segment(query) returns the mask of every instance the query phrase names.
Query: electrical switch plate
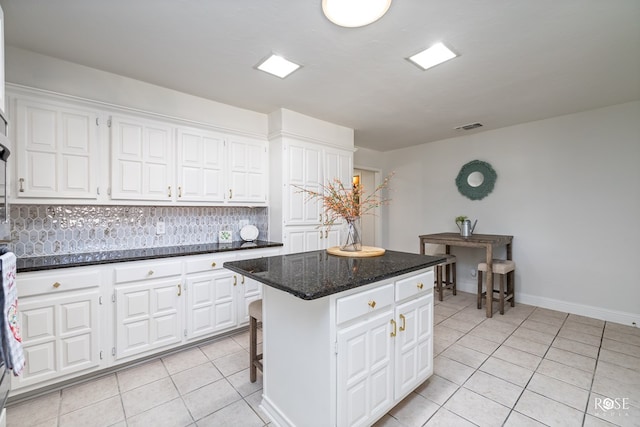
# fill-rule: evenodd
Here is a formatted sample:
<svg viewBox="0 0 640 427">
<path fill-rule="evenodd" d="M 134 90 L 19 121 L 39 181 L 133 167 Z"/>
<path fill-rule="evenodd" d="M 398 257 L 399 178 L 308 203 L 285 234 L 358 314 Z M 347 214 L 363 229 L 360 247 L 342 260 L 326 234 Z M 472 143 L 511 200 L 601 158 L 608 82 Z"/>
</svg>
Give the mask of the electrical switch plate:
<svg viewBox="0 0 640 427">
<path fill-rule="evenodd" d="M 163 221 L 157 221 L 156 226 L 156 233 L 157 235 L 161 235 L 165 234 L 165 222 Z"/>
</svg>

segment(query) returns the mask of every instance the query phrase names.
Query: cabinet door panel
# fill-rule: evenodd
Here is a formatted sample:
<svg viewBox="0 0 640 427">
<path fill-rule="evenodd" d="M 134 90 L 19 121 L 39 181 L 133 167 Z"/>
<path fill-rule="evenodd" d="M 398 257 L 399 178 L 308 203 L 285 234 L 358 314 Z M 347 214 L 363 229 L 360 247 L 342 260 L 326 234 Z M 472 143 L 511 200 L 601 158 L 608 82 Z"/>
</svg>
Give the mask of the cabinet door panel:
<svg viewBox="0 0 640 427">
<path fill-rule="evenodd" d="M 368 425 L 371 420 L 383 415 L 393 401 L 392 342 L 390 335 L 390 321 L 393 317 L 393 312 L 390 308 L 351 326 L 337 330 L 338 355 L 337 366 L 337 403 L 338 425 Z"/>
<path fill-rule="evenodd" d="M 214 133 L 196 129 L 184 128 L 178 128 L 178 186 L 180 187 L 178 196 L 179 200 L 192 201 L 220 202 L 224 200 L 224 163 L 223 159 L 224 141 L 222 136 Z"/>
<path fill-rule="evenodd" d="M 97 199 L 97 114 L 71 107 L 63 103 L 18 99 L 17 104 L 16 124 L 17 174 L 19 190 L 17 197 L 36 197 Z"/>
<path fill-rule="evenodd" d="M 308 199 L 307 195 L 301 192 L 300 188 L 306 189 L 317 192 L 321 192 L 322 158 L 320 149 L 312 146 L 290 144 L 286 149 L 285 183 L 287 190 L 285 202 L 285 223 L 289 225 L 296 224 L 317 224 L 321 223 L 322 201 L 315 199 Z"/>
<path fill-rule="evenodd" d="M 284 238 L 285 248 L 288 253 L 294 253 L 317 250 L 322 249 L 324 240 L 323 231 L 314 227 L 299 227 L 295 226 L 293 227 L 287 227 L 284 233 Z"/>
<path fill-rule="evenodd" d="M 194 274 L 187 276 L 186 287 L 187 304 L 186 308 L 187 326 L 187 338 L 190 339 L 203 336 L 237 326 L 237 306 L 236 288 L 238 281 L 234 279 L 234 274 L 226 270 L 216 272 L 200 274 Z"/>
<path fill-rule="evenodd" d="M 22 328 L 23 347 L 26 360 L 26 366 L 22 376 L 13 379 L 12 388 L 19 388 L 99 366 L 99 289 L 91 288 L 80 291 L 71 291 L 48 295 L 41 295 L 21 298 L 19 315 Z"/>
<path fill-rule="evenodd" d="M 28 160 L 29 164 L 29 169 L 34 172 L 26 178 L 27 180 L 25 186 L 25 191 L 30 192 L 53 192 L 57 191 L 57 184 L 55 164 L 56 162 L 56 155 L 52 153 L 31 153 L 31 154 Z"/>
<path fill-rule="evenodd" d="M 229 201 L 234 202 L 266 202 L 266 186 L 267 145 L 262 141 L 257 141 L 240 138 L 228 138 L 229 156 L 229 168 L 230 186 Z"/>
<path fill-rule="evenodd" d="M 238 310 L 238 316 L 239 322 L 238 327 L 249 323 L 249 312 L 248 307 L 251 302 L 261 299 L 262 295 L 262 284 L 256 281 L 243 276 L 240 285 L 241 296 L 238 301 L 239 305 Z"/>
<path fill-rule="evenodd" d="M 139 284 L 116 286 L 116 359 L 125 357 L 167 346 L 181 341 L 180 300 L 177 286 L 180 282 L 178 277 L 169 279 L 147 281 Z"/>
<path fill-rule="evenodd" d="M 398 331 L 397 335 L 395 355 L 395 375 L 396 379 L 395 388 L 395 396 L 402 396 L 408 393 L 429 376 L 433 372 L 432 359 L 432 341 L 431 328 L 433 316 L 432 310 L 433 296 L 430 294 L 402 304 L 396 308 L 396 318 L 399 322 L 399 327 L 403 329 Z"/>
<path fill-rule="evenodd" d="M 174 179 L 174 171 L 171 164 L 173 144 L 172 128 L 161 123 L 136 117 L 112 116 L 111 136 L 112 168 L 111 199 L 155 200 L 160 201 L 171 201 L 175 192 L 173 187 Z"/>
</svg>

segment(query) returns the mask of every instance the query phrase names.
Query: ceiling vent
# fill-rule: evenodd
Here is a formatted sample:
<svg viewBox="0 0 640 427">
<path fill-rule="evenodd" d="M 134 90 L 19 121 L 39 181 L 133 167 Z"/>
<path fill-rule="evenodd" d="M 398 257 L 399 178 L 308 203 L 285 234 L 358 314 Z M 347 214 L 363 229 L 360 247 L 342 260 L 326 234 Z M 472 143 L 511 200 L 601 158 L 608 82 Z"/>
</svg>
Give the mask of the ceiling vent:
<svg viewBox="0 0 640 427">
<path fill-rule="evenodd" d="M 477 123 L 473 123 L 460 126 L 456 127 L 455 130 L 470 130 L 484 126 L 480 123 L 476 122 Z"/>
</svg>

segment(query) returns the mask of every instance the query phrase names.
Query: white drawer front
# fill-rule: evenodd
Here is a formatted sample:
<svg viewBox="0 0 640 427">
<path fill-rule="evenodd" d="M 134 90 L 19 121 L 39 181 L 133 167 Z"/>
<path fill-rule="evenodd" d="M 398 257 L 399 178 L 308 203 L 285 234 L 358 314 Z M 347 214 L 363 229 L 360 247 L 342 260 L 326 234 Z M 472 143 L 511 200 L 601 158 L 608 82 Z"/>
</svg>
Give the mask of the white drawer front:
<svg viewBox="0 0 640 427">
<path fill-rule="evenodd" d="M 186 262 L 186 274 L 193 273 L 210 271 L 222 269 L 224 262 L 231 261 L 236 259 L 236 255 L 227 253 L 225 254 L 214 253 L 210 254 L 194 256 L 189 257 Z"/>
<path fill-rule="evenodd" d="M 337 324 L 343 323 L 355 318 L 391 305 L 394 301 L 394 287 L 393 282 L 367 291 L 344 297 L 337 299 Z"/>
<path fill-rule="evenodd" d="M 86 288 L 97 287 L 101 285 L 101 276 L 99 267 L 90 267 L 81 269 L 75 268 L 71 272 L 70 269 L 57 269 L 39 272 L 33 272 L 19 273 L 17 278 L 18 290 L 18 296 L 23 297 L 55 292 L 61 292 Z"/>
<path fill-rule="evenodd" d="M 123 266 L 115 267 L 115 282 L 119 283 L 167 277 L 181 274 L 181 260 L 169 260 L 165 258 L 161 258 L 150 262 L 138 262 Z"/>
<path fill-rule="evenodd" d="M 433 269 L 424 273 L 408 278 L 396 281 L 396 301 L 400 301 L 418 294 L 431 293 L 433 292 L 434 276 Z"/>
</svg>

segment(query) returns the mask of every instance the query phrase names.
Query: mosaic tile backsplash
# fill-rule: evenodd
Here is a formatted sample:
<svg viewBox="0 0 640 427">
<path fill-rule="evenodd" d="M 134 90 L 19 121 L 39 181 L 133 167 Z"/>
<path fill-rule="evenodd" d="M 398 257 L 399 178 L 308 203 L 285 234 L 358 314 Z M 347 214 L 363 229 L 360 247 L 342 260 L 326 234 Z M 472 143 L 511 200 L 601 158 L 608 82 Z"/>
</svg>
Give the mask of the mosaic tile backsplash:
<svg viewBox="0 0 640 427">
<path fill-rule="evenodd" d="M 15 204 L 10 206 L 11 239 L 10 248 L 19 257 L 30 257 L 69 254 L 102 251 L 210 243 L 217 243 L 219 231 L 230 230 L 234 240 L 240 240 L 240 222 L 244 220 L 258 228 L 260 240 L 268 240 L 268 208 L 228 207 L 165 207 L 143 206 L 82 206 L 60 205 L 21 205 Z M 158 221 L 165 221 L 165 234 L 156 234 L 156 225 Z"/>
</svg>

